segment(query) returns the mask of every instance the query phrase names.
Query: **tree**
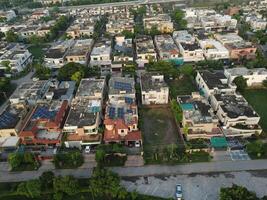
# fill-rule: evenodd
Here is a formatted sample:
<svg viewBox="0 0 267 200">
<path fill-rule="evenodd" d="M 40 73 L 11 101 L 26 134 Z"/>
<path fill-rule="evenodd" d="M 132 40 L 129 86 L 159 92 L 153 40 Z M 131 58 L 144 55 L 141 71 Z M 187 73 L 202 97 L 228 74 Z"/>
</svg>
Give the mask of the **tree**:
<svg viewBox="0 0 267 200">
<path fill-rule="evenodd" d="M 76 72 L 71 76 L 71 80 L 76 82 L 78 85 L 83 77 L 84 76 L 82 71 L 78 71 Z"/>
<path fill-rule="evenodd" d="M 121 34 L 125 36 L 125 38 L 133 38 L 134 37 L 134 33 L 130 32 L 132 31 L 127 30 L 123 30 Z"/>
<path fill-rule="evenodd" d="M 195 72 L 193 65 L 189 64 L 185 64 L 179 67 L 179 69 L 180 73 L 188 76 L 193 76 Z"/>
<path fill-rule="evenodd" d="M 23 156 L 20 154 L 16 153 L 12 153 L 8 155 L 8 162 L 12 169 L 14 169 L 20 166 L 23 160 Z"/>
<path fill-rule="evenodd" d="M 12 30 L 10 30 L 6 32 L 6 38 L 7 42 L 18 42 L 19 38 L 17 34 Z"/>
<path fill-rule="evenodd" d="M 254 192 L 252 192 L 248 191 L 245 187 L 239 186 L 234 184 L 232 187 L 221 188 L 220 191 L 220 200 L 259 200 Z"/>
<path fill-rule="evenodd" d="M 90 191 L 94 197 L 102 199 L 125 199 L 127 195 L 127 191 L 122 187 L 120 185 L 120 179 L 118 175 L 106 169 L 102 168 L 95 168 L 91 177 L 89 187 Z"/>
<path fill-rule="evenodd" d="M 95 159 L 98 165 L 98 166 L 102 166 L 103 161 L 104 162 L 106 154 L 104 150 L 102 149 L 100 149 L 98 148 L 95 155 Z"/>
<path fill-rule="evenodd" d="M 175 77 L 177 77 L 179 74 L 179 72 L 177 68 L 175 68 L 175 66 L 170 62 L 161 60 L 157 62 L 153 62 L 148 65 L 147 68 L 148 71 L 156 71 L 161 73 L 166 77 L 170 76 Z"/>
<path fill-rule="evenodd" d="M 146 34 L 148 34 L 152 36 L 153 37 L 162 33 L 159 31 L 157 26 L 155 25 L 153 25 L 150 30 L 146 30 Z"/>
<path fill-rule="evenodd" d="M 5 37 L 5 34 L 4 33 L 0 31 L 0 40 Z"/>
<path fill-rule="evenodd" d="M 248 145 L 247 143 L 246 149 L 249 155 L 255 158 L 259 158 L 263 157 L 267 155 L 266 148 L 267 148 L 267 144 L 266 144 L 259 140 L 257 140 L 257 141 L 249 143 Z"/>
<path fill-rule="evenodd" d="M 46 190 L 49 189 L 53 188 L 53 181 L 54 177 L 55 177 L 53 172 L 51 171 L 47 171 L 43 172 L 41 176 L 39 178 L 41 185 L 42 189 Z"/>
<path fill-rule="evenodd" d="M 176 11 L 175 9 L 171 15 L 172 19 L 173 19 L 177 26 L 177 29 L 180 30 L 185 29 L 187 26 L 187 22 L 184 18 L 185 14 L 184 16 L 184 11 L 183 11 L 180 9 L 176 9 Z"/>
<path fill-rule="evenodd" d="M 31 44 L 35 45 L 35 46 L 40 44 L 44 42 L 44 38 L 40 37 L 36 35 L 32 35 L 32 36 L 28 38 L 28 42 Z"/>
<path fill-rule="evenodd" d="M 35 76 L 41 80 L 46 80 L 50 78 L 52 73 L 51 69 L 47 67 L 43 66 L 42 65 L 38 63 L 39 64 L 37 64 L 34 66 L 36 70 L 35 75 Z"/>
<path fill-rule="evenodd" d="M 8 73 L 12 72 L 11 71 L 10 61 L 8 60 L 4 61 L 2 61 L 1 64 L 5 69 L 6 72 Z"/>
<path fill-rule="evenodd" d="M 20 183 L 18 186 L 17 191 L 19 193 L 26 196 L 26 197 L 33 198 L 37 198 L 41 196 L 41 184 L 39 180 L 28 180 L 30 181 Z"/>
<path fill-rule="evenodd" d="M 246 79 L 243 78 L 243 76 L 239 76 L 235 78 L 233 82 L 237 87 L 237 91 L 242 92 L 247 88 L 247 83 Z"/>
<path fill-rule="evenodd" d="M 267 87 L 267 80 L 264 80 L 263 82 L 263 86 L 266 87 Z"/>
<path fill-rule="evenodd" d="M 67 195 L 71 196 L 79 192 L 79 186 L 77 180 L 71 176 L 60 177 L 59 175 L 59 177 L 55 177 L 53 181 L 53 186 L 56 198 L 57 199 L 62 199 L 63 195 L 63 194 L 67 194 Z"/>
</svg>

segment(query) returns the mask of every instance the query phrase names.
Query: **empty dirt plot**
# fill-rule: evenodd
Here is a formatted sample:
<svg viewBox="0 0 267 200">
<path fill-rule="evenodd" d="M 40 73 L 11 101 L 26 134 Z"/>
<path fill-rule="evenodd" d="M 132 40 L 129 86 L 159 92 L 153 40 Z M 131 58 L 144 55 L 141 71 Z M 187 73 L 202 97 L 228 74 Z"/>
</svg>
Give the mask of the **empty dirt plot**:
<svg viewBox="0 0 267 200">
<path fill-rule="evenodd" d="M 178 144 L 180 142 L 179 139 L 178 130 L 175 123 L 175 120 L 170 108 L 167 106 L 165 107 L 145 107 L 141 109 L 140 109 L 142 121 L 141 129 L 142 131 L 144 142 L 144 146 L 145 148 L 149 148 L 155 146 L 162 146 L 174 144 Z"/>
</svg>

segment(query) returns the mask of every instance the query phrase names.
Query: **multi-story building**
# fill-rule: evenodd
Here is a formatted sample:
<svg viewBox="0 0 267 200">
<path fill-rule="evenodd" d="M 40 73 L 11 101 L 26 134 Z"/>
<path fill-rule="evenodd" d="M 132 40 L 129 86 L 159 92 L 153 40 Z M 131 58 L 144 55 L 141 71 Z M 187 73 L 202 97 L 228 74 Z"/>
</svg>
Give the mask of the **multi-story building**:
<svg viewBox="0 0 267 200">
<path fill-rule="evenodd" d="M 93 78 L 89 79 L 82 79 L 78 88 L 76 95 L 71 104 L 71 108 L 63 129 L 63 131 L 67 134 L 67 138 L 65 142 L 66 147 L 76 147 L 80 148 L 85 145 L 99 144 L 101 143 L 102 135 L 98 131 L 99 125 L 101 121 L 102 115 L 102 110 L 105 87 L 105 79 L 96 79 Z"/>
<path fill-rule="evenodd" d="M 170 35 L 157 35 L 154 40 L 155 42 L 156 49 L 158 54 L 158 60 L 163 60 L 172 61 L 176 63 L 177 64 L 182 64 L 183 62 L 183 58 L 179 56 L 180 54 L 179 50 L 174 41 Z"/>
<path fill-rule="evenodd" d="M 82 64 L 87 64 L 87 63 L 89 59 L 89 55 L 92 49 L 93 43 L 94 45 L 94 40 L 92 39 L 86 39 L 82 40 L 76 40 L 74 45 L 73 46 L 68 52 L 66 55 L 66 62 L 74 62 Z"/>
<path fill-rule="evenodd" d="M 199 42 L 200 46 L 202 49 L 204 53 L 205 58 L 209 60 L 218 60 L 229 59 L 229 51 L 219 42 L 215 40 L 211 39 L 208 39 L 204 40 L 200 40 Z"/>
<path fill-rule="evenodd" d="M 227 48 L 229 52 L 230 59 L 235 59 L 239 60 L 246 59 L 254 59 L 256 57 L 256 53 L 257 47 L 255 46 L 250 42 L 247 42 L 243 41 L 241 42 L 226 44 L 225 47 Z"/>
<path fill-rule="evenodd" d="M 246 80 L 248 86 L 251 87 L 249 86 L 261 85 L 263 81 L 267 80 L 267 69 L 263 68 L 258 68 L 250 69 L 243 67 L 238 67 L 234 68 L 225 69 L 224 72 L 224 73 L 228 80 L 228 84 L 231 84 L 234 80 L 236 77 L 241 76 Z"/>
<path fill-rule="evenodd" d="M 248 137 L 254 134 L 259 134 L 263 131 L 258 124 L 260 120 L 259 116 L 248 103 L 244 98 L 244 97 L 235 93 L 226 93 L 222 92 L 224 93 L 220 93 L 212 95 L 210 99 L 211 105 L 216 112 L 216 114 L 220 121 L 223 125 L 223 129 L 224 133 L 227 137 L 238 136 Z"/>
<path fill-rule="evenodd" d="M 111 65 L 112 60 L 111 59 L 111 42 L 110 40 L 105 38 L 101 38 L 100 40 L 96 42 L 92 50 L 90 57 L 90 65 L 93 66 L 102 66 Z"/>
<path fill-rule="evenodd" d="M 10 68 L 11 72 L 20 72 L 24 70 L 31 62 L 32 64 L 32 54 L 24 47 L 26 46 L 21 45 L 17 44 L 19 45 L 11 46 L 11 48 L 10 49 L 6 49 L 6 51 L 1 55 L 0 53 L 0 68 L 6 68 L 7 66 L 4 66 L 3 63 L 8 63 L 8 66 Z"/>
<path fill-rule="evenodd" d="M 220 34 L 216 33 L 218 34 L 214 34 L 215 39 L 219 41 L 220 43 L 224 45 L 228 44 L 241 42 L 244 41 L 242 37 L 241 38 L 238 34 L 234 33 Z"/>
<path fill-rule="evenodd" d="M 187 32 L 189 31 L 184 30 L 182 31 L 174 31 L 173 33 L 173 37 L 175 42 L 178 46 L 180 51 L 181 56 L 182 55 L 184 62 L 197 62 L 205 59 L 203 51 L 198 43 L 192 35 Z"/>
<path fill-rule="evenodd" d="M 21 143 L 25 145 L 39 145 L 59 146 L 61 141 L 61 126 L 62 128 L 64 118 L 67 113 L 68 109 L 68 100 L 62 101 L 53 101 L 47 104 L 38 104 L 35 108 L 20 132 L 19 136 L 21 139 Z"/>
<path fill-rule="evenodd" d="M 142 104 L 146 105 L 153 104 L 168 104 L 169 93 L 169 89 L 167 85 L 164 80 L 164 76 L 156 73 L 144 73 L 142 74 L 141 75 L 141 88 Z"/>
<path fill-rule="evenodd" d="M 160 31 L 162 33 L 172 33 L 174 28 L 173 27 L 173 22 L 171 21 L 171 17 L 167 14 L 157 14 L 159 15 L 151 16 L 147 16 L 143 18 L 143 22 L 145 29 L 150 30 L 151 30 L 152 27 L 156 27 L 158 31 Z"/>
<path fill-rule="evenodd" d="M 206 98 L 210 98 L 211 95 L 219 93 L 224 92 L 230 93 L 235 91 L 236 90 L 236 86 L 233 84 L 228 84 L 228 81 L 226 76 L 225 76 L 223 71 L 219 71 L 211 72 L 207 70 L 197 71 L 196 82 L 201 94 L 205 96 Z"/>
<path fill-rule="evenodd" d="M 155 61 L 157 60 L 157 56 L 153 42 L 151 36 L 144 35 L 142 36 L 138 36 L 135 38 L 136 48 L 136 61 L 139 67 L 144 67 L 144 65 L 148 63 L 150 61 Z"/>
<path fill-rule="evenodd" d="M 115 39 L 115 43 L 113 53 L 113 62 L 125 63 L 132 62 L 133 62 L 133 52 L 134 54 L 133 47 L 133 42 L 131 38 L 125 38 L 125 36 L 116 36 Z"/>
<path fill-rule="evenodd" d="M 65 59 L 68 52 L 73 45 L 74 44 L 74 40 L 68 40 L 61 42 L 57 43 L 52 47 L 45 53 L 44 62 L 47 67 L 52 68 L 58 68 L 62 67 L 65 63 Z"/>
<path fill-rule="evenodd" d="M 70 26 L 68 28 L 66 31 L 67 36 L 72 37 L 70 38 L 77 39 L 83 37 L 89 37 L 93 36 L 94 32 L 94 27 L 96 23 L 95 21 L 87 21 L 83 22 L 76 22 Z"/>
<path fill-rule="evenodd" d="M 103 139 L 105 143 L 120 143 L 125 145 L 130 146 L 140 147 L 142 143 L 142 138 L 141 133 L 138 129 L 138 108 L 135 102 L 136 101 L 135 96 L 135 83 L 133 78 L 116 77 L 112 77 L 109 82 L 109 99 L 106 106 L 106 113 L 104 123 L 105 126 L 104 139 Z"/>
<path fill-rule="evenodd" d="M 49 10 L 45 9 L 41 9 L 43 10 L 36 10 L 32 13 L 31 18 L 35 20 L 38 20 L 44 17 L 48 17 L 49 15 Z"/>
<path fill-rule="evenodd" d="M 213 110 L 209 104 L 207 100 L 198 93 L 192 93 L 192 95 L 182 95 L 177 97 L 177 100 L 181 107 L 183 112 L 183 117 L 182 121 L 183 129 L 182 129 L 184 134 L 188 140 L 198 138 L 206 138 L 210 139 L 212 137 L 217 136 L 221 136 L 223 135 L 218 125 L 219 125 L 217 116 L 215 115 Z"/>
<path fill-rule="evenodd" d="M 256 30 L 264 30 L 267 26 L 267 21 L 263 19 L 259 18 L 256 16 L 250 16 L 246 17 L 246 22 L 250 24 L 251 29 Z"/>
</svg>

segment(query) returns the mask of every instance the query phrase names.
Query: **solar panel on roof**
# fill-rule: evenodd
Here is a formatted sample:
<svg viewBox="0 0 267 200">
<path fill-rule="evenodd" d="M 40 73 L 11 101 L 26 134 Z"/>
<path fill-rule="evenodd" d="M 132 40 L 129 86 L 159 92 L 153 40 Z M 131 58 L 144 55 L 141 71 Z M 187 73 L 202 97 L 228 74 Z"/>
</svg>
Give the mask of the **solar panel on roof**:
<svg viewBox="0 0 267 200">
<path fill-rule="evenodd" d="M 123 118 L 124 116 L 124 109 L 122 108 L 118 108 L 118 115 L 117 113 L 118 117 L 119 118 Z"/>
<path fill-rule="evenodd" d="M 114 88 L 120 90 L 124 90 L 128 92 L 129 90 L 129 93 L 132 89 L 132 87 L 130 83 L 119 82 L 115 81 L 114 86 Z"/>
<path fill-rule="evenodd" d="M 115 108 L 114 107 L 110 107 L 109 110 L 109 116 L 110 118 L 114 118 L 115 116 Z"/>
</svg>

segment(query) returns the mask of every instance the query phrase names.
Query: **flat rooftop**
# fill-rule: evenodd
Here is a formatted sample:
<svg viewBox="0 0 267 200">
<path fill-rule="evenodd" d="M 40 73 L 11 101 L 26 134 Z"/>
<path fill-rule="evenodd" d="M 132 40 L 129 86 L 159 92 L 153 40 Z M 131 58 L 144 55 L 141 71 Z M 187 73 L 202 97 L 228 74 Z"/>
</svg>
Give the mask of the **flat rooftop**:
<svg viewBox="0 0 267 200">
<path fill-rule="evenodd" d="M 224 74 L 223 71 L 219 71 L 211 72 L 207 70 L 201 70 L 203 71 L 199 71 L 199 73 L 209 88 L 210 89 L 216 88 L 223 89 L 227 88 L 229 87 L 227 83 L 227 78 Z M 222 80 L 226 80 L 224 81 L 222 83 Z"/>
<path fill-rule="evenodd" d="M 82 79 L 79 86 L 77 91 L 76 93 L 76 97 L 86 97 L 95 96 L 97 94 L 102 94 L 102 92 L 104 88 L 105 83 L 105 79 L 99 79 L 89 78 L 87 79 Z"/>
<path fill-rule="evenodd" d="M 142 73 L 141 76 L 141 81 L 142 91 L 159 91 L 162 89 L 160 88 L 164 88 L 168 87 L 168 86 L 164 80 L 164 76 L 158 73 Z"/>
<path fill-rule="evenodd" d="M 234 94 L 227 94 L 221 93 L 223 94 L 215 94 L 214 97 L 215 97 L 217 101 L 221 102 L 221 107 L 226 114 L 227 112 L 227 116 L 230 118 L 236 118 L 241 116 L 254 117 L 259 117 L 257 113 L 254 110 L 248 103 L 244 98 L 243 96 Z"/>
<path fill-rule="evenodd" d="M 125 92 L 127 94 L 135 94 L 135 83 L 134 78 L 122 77 L 111 77 L 109 81 L 109 95 L 116 94 L 122 94 L 120 93 Z"/>
<path fill-rule="evenodd" d="M 267 69 L 263 68 L 259 68 L 249 69 L 245 67 L 237 67 L 235 68 L 225 69 L 225 71 L 233 76 L 241 76 L 258 75 L 266 75 L 267 77 Z"/>
</svg>

